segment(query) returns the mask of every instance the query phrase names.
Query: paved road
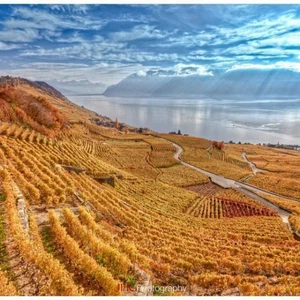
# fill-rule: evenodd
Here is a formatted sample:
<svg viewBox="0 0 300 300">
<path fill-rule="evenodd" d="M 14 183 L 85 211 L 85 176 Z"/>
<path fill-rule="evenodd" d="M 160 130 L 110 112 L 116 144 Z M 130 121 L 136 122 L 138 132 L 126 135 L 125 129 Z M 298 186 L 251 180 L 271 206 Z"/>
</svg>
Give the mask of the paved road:
<svg viewBox="0 0 300 300">
<path fill-rule="evenodd" d="M 174 153 L 174 158 L 180 161 L 182 164 L 192 168 L 202 173 L 211 178 L 212 181 L 217 184 L 225 188 L 239 188 L 241 187 L 250 191 L 254 192 L 258 192 L 270 195 L 273 195 L 282 198 L 290 200 L 299 201 L 300 203 L 300 199 L 283 195 L 268 191 L 258 187 L 245 183 L 240 181 L 227 178 L 213 173 L 192 165 L 181 160 L 180 156 L 183 151 L 182 147 L 172 142 L 172 143 L 176 149 L 177 149 L 175 155 Z"/>
<path fill-rule="evenodd" d="M 215 174 L 198 167 L 192 165 L 181 160 L 180 156 L 183 151 L 182 147 L 177 144 L 171 143 L 177 148 L 175 155 L 174 153 L 174 158 L 181 162 L 184 165 L 202 173 L 203 174 L 211 178 L 212 182 L 213 182 L 225 188 L 232 188 L 241 192 L 258 201 L 262 203 L 269 208 L 278 213 L 282 220 L 288 227 L 291 232 L 293 232 L 290 225 L 288 218 L 291 212 L 284 210 L 261 197 L 254 193 L 261 192 L 265 192 L 263 193 L 274 195 L 274 193 L 265 190 L 234 180 Z M 277 195 L 280 196 L 282 195 Z"/>
</svg>

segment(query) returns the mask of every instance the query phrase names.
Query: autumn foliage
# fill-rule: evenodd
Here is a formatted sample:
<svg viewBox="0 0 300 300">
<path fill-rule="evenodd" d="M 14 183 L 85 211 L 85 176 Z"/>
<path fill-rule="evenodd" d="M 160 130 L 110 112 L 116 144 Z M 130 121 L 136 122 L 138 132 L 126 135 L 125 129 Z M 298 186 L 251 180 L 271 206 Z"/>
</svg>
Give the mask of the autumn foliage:
<svg viewBox="0 0 300 300">
<path fill-rule="evenodd" d="M 35 96 L 28 93 L 24 93 L 12 87 L 10 88 L 4 88 L 0 89 L 0 120 L 6 122 L 18 122 L 24 124 L 41 133 L 47 135 L 52 135 L 66 127 L 66 118 L 52 105 L 51 105 L 47 99 L 41 96 Z"/>
<path fill-rule="evenodd" d="M 223 141 L 221 142 L 213 141 L 212 144 L 213 148 L 220 150 L 223 150 L 224 146 L 224 142 Z"/>
</svg>

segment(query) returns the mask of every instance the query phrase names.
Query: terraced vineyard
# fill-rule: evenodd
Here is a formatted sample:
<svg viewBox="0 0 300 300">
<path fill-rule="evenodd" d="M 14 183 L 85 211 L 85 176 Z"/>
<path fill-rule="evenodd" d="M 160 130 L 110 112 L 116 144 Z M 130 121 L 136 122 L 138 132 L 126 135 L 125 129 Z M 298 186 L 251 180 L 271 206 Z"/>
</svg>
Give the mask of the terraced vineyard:
<svg viewBox="0 0 300 300">
<path fill-rule="evenodd" d="M 161 168 L 159 171 L 161 172 L 157 177 L 158 180 L 164 183 L 169 184 L 176 186 L 183 187 L 197 184 L 202 185 L 209 182 L 209 178 L 206 176 L 192 169 L 180 164 L 177 164 L 177 165 L 170 167 L 165 168 Z"/>
<path fill-rule="evenodd" d="M 291 212 L 291 214 L 289 218 L 291 226 L 296 232 L 300 233 L 300 201 L 296 201 L 292 200 L 286 201 L 286 199 L 283 199 L 279 197 L 271 195 L 268 195 L 264 193 L 257 193 L 261 196 L 270 202 L 286 210 Z"/>
<path fill-rule="evenodd" d="M 169 142 L 161 139 L 155 138 L 150 138 L 145 141 L 151 145 L 151 149 L 150 160 L 153 165 L 158 168 L 170 167 L 171 166 L 178 164 L 178 162 L 174 157 L 175 151 L 176 153 L 176 148 Z"/>
<path fill-rule="evenodd" d="M 258 173 L 247 181 L 248 183 L 276 193 L 292 197 L 300 198 L 300 193 L 298 187 L 298 182 L 300 174 L 298 166 L 300 162 L 300 156 L 299 151 L 291 151 L 283 149 L 266 147 L 255 145 L 228 145 L 226 150 L 230 155 L 234 155 L 236 156 L 241 155 L 242 152 L 246 152 L 248 159 L 258 167 L 265 171 Z"/>
<path fill-rule="evenodd" d="M 231 218 L 238 217 L 261 216 L 277 216 L 276 213 L 266 208 L 263 208 L 246 203 L 217 197 L 211 198 L 201 198 L 196 201 L 192 206 L 188 208 L 187 213 L 196 217 L 205 218 Z"/>
<path fill-rule="evenodd" d="M 182 157 L 184 161 L 193 165 L 214 173 L 228 177 L 234 179 L 241 179 L 247 176 L 252 173 L 252 172 L 247 163 L 246 163 L 241 159 L 236 159 L 235 155 L 231 155 L 225 151 L 227 150 L 221 151 L 216 149 L 212 149 L 212 141 L 204 139 L 193 137 L 176 135 L 172 134 L 160 134 L 159 136 L 166 139 L 174 142 L 181 146 L 184 150 Z"/>
<path fill-rule="evenodd" d="M 212 295 L 228 293 L 233 289 L 244 295 L 286 294 L 291 295 L 299 294 L 299 245 L 277 215 L 251 199 L 235 191 L 218 188 L 208 188 L 208 183 L 193 191 L 180 188 L 172 180 L 163 182 L 154 178 L 145 180 L 126 166 L 131 164 L 137 168 L 140 161 L 148 161 L 144 158 L 126 158 L 128 152 L 124 155 L 117 155 L 134 144 L 133 154 L 149 147 L 149 143 L 130 141 L 115 141 L 103 138 L 82 140 L 71 135 L 62 139 L 50 139 L 34 131 L 14 125 L 2 124 L 0 140 L 1 192 L 5 197 L 3 203 L 7 212 L 6 234 L 14 241 L 24 263 L 30 265 L 34 273 L 40 275 L 25 282 L 22 276 L 15 280 L 13 267 L 9 263 L 3 280 L 10 282 L 0 293 L 7 294 L 46 295 L 118 295 L 127 293 L 119 289 L 120 284 L 146 284 L 144 278 L 150 278 L 153 285 L 182 285 L 186 287 L 185 294 Z M 108 177 L 113 179 L 113 186 L 100 179 Z M 25 206 L 20 213 L 20 205 L 24 199 Z M 154 174 L 156 168 L 148 164 L 146 168 L 152 169 Z M 179 174 L 175 172 L 169 174 L 170 178 Z M 109 153 L 106 157 L 101 152 Z"/>
<path fill-rule="evenodd" d="M 197 193 L 202 196 L 207 196 L 207 197 L 215 195 L 217 192 L 222 190 L 223 189 L 219 186 L 210 182 L 209 182 L 205 184 L 193 185 L 187 186 L 186 189 L 193 191 Z"/>
<path fill-rule="evenodd" d="M 184 287 L 179 294 L 190 295 L 300 295 L 300 245 L 288 228 L 276 214 L 257 201 L 233 189 L 224 189 L 210 182 L 208 177 L 174 159 L 175 148 L 170 142 L 128 126 L 122 131 L 113 121 L 71 103 L 51 87 L 44 88 L 39 84 L 9 77 L 2 79 L 12 85 L 0 85 L 0 96 L 9 114 L 0 113 L 0 119 L 7 121 L 0 124 L 0 267 L 0 295 L 146 295 L 146 291 L 136 290 L 141 284 L 145 289 L 153 287 L 178 286 Z M 204 139 L 174 135 L 161 135 L 179 144 L 184 148 L 183 160 L 212 172 L 239 179 L 252 174 L 239 155 L 240 148 L 212 149 L 212 142 Z M 298 160 L 297 156 L 281 152 L 268 153 L 269 149 L 265 148 L 256 154 L 268 160 L 269 172 L 277 172 L 280 165 L 284 166 L 284 174 L 290 174 Z M 275 198 L 270 201 L 292 211 L 290 222 L 294 229 L 299 228 L 299 211 L 297 203 Z M 48 117 L 32 119 L 32 112 L 29 108 L 28 99 L 41 106 Z M 59 124 L 52 124 L 53 116 L 58 118 Z M 291 157 L 291 168 L 287 163 L 287 154 Z M 294 184 L 294 195 L 299 192 L 298 186 Z M 248 148 L 249 158 L 255 149 Z M 271 182 L 268 178 L 264 184 L 269 187 Z M 176 295 L 170 291 L 164 295 Z M 284 186 L 279 182 L 278 190 Z"/>
</svg>

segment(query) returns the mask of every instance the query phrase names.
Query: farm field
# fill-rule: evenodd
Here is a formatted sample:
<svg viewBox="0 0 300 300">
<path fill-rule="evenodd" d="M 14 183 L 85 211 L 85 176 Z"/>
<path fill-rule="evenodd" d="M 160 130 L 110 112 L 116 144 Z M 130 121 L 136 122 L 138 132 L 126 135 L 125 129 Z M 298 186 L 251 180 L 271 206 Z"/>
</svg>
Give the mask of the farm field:
<svg viewBox="0 0 300 300">
<path fill-rule="evenodd" d="M 167 285 L 175 281 L 188 286 L 189 294 L 220 294 L 236 287 L 243 295 L 266 294 L 298 294 L 298 268 L 299 245 L 277 215 L 233 191 L 220 189 L 213 197 L 199 197 L 196 193 L 158 181 L 143 178 L 101 160 L 96 152 L 87 149 L 85 144 L 81 147 L 69 140 L 63 141 L 51 140 L 36 133 L 24 130 L 16 139 L 13 132 L 8 139 L 3 133 L 0 137 L 1 166 L 2 191 L 6 198 L 2 203 L 9 216 L 6 230 L 16 244 L 25 263 L 34 266 L 42 275 L 43 281 L 30 283 L 26 290 L 6 274 L 16 287 L 16 293 L 38 294 L 53 295 L 75 295 L 79 294 L 102 295 L 119 294 L 118 283 L 134 279 L 136 283 L 141 280 L 132 266 L 134 264 L 151 276 L 155 285 Z M 19 190 L 24 198 L 31 222 L 28 230 L 23 228 L 18 205 L 14 200 Z M 115 178 L 115 187 L 98 182 L 94 179 L 104 174 L 122 174 L 122 179 Z M 66 165 L 85 168 L 86 172 L 77 174 L 73 171 L 69 172 L 60 165 Z M 117 153 L 121 150 L 110 141 L 109 146 Z M 65 274 L 63 287 L 58 274 Z M 34 257 L 34 251 L 40 251 L 41 257 Z M 139 141 L 142 150 L 148 144 Z M 258 251 L 258 245 L 267 245 Z M 125 142 L 125 148 L 133 142 Z M 97 278 L 98 286 L 91 278 Z M 258 282 L 264 282 L 263 289 Z M 276 282 L 270 284 L 270 278 Z"/>
<path fill-rule="evenodd" d="M 300 162 L 300 155 L 299 151 L 288 150 L 255 145 L 250 145 L 226 144 L 223 151 L 215 150 L 210 150 L 211 154 L 207 152 L 212 142 L 204 139 L 198 139 L 194 137 L 189 137 L 167 134 L 162 134 L 161 136 L 178 144 L 184 149 L 182 159 L 191 164 L 209 171 L 232 179 L 241 180 L 258 187 L 280 194 L 300 199 L 300 191 L 298 187 L 298 182 L 300 175 L 297 167 Z M 253 176 L 248 176 L 253 173 L 247 163 L 243 160 L 241 156 L 244 151 L 248 159 L 265 172 L 260 172 Z"/>
<path fill-rule="evenodd" d="M 177 165 L 171 167 L 163 168 L 160 169 L 161 174 L 158 175 L 157 179 L 162 182 L 172 185 L 182 187 L 198 184 L 204 184 L 209 182 L 209 178 L 201 173 L 194 170 L 183 165 L 181 165 L 177 164 Z"/>
<path fill-rule="evenodd" d="M 164 168 L 173 166 L 180 163 L 174 158 L 174 154 L 176 151 L 176 149 L 170 142 L 156 138 L 151 138 L 153 139 L 146 139 L 145 141 L 150 144 L 151 148 L 150 158 L 150 162 L 157 168 Z"/>
<path fill-rule="evenodd" d="M 246 152 L 248 159 L 265 172 L 261 172 L 249 179 L 247 183 L 251 184 L 276 193 L 297 198 L 300 198 L 300 192 L 298 188 L 298 183 L 300 176 L 299 168 L 298 168 L 300 161 L 300 155 L 299 151 L 288 150 L 284 149 L 266 147 L 255 145 L 233 145 L 226 145 L 226 149 L 232 156 L 232 153 L 236 154 Z"/>
<path fill-rule="evenodd" d="M 233 189 L 225 189 L 212 183 L 207 176 L 179 163 L 174 157 L 176 149 L 171 143 L 156 136 L 96 125 L 93 113 L 85 110 L 77 119 L 72 110 L 64 101 L 61 112 L 69 122 L 59 130 L 37 123 L 35 129 L 28 123 L 10 119 L 0 123 L 0 263 L 1 295 L 49 296 L 54 295 L 65 296 L 142 295 L 135 289 L 140 285 L 147 286 L 180 286 L 185 289 L 178 293 L 153 291 L 155 295 L 300 295 L 300 243 L 279 216 L 259 202 Z M 231 178 L 240 179 L 252 173 L 249 167 L 239 157 L 238 147 L 233 151 L 227 148 L 219 150 L 212 147 L 212 142 L 204 139 L 163 134 L 159 135 L 184 147 L 183 160 L 205 169 Z M 291 211 L 290 222 L 294 229 L 299 228 L 299 210 L 296 201 L 268 197 L 270 201 Z M 273 173 L 278 165 L 289 162 L 286 153 L 280 151 L 280 159 L 272 157 Z M 43 91 L 24 84 L 18 84 L 18 94 L 26 86 L 25 92 L 43 96 Z M 48 93 L 47 102 L 57 105 L 63 101 Z M 297 158 L 291 155 L 292 161 L 289 170 L 296 164 Z M 260 154 L 268 158 L 268 147 Z M 14 86 L 9 92 L 14 95 Z M 271 151 L 269 156 L 278 155 Z M 11 118 L 15 116 L 11 109 Z M 5 98 L 6 92 L 0 95 Z"/>
<path fill-rule="evenodd" d="M 251 170 L 248 165 L 248 164 L 241 160 L 238 160 L 226 153 L 226 148 L 225 150 L 211 149 L 212 141 L 204 139 L 193 137 L 180 136 L 171 134 L 160 134 L 159 136 L 176 143 L 181 146 L 185 150 L 181 157 L 186 162 L 214 173 L 230 178 L 234 179 L 239 180 L 251 174 Z"/>
<path fill-rule="evenodd" d="M 296 231 L 300 232 L 300 201 L 298 201 L 283 199 L 279 197 L 262 193 L 257 193 L 261 196 L 266 199 L 270 202 L 292 213 L 290 216 L 290 223 L 293 229 Z"/>
</svg>

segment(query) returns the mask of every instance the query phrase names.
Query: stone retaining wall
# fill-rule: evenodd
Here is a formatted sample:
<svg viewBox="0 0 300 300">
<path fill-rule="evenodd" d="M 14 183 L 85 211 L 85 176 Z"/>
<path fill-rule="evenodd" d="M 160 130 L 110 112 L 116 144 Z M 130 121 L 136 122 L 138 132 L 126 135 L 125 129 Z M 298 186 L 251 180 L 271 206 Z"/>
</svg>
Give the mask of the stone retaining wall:
<svg viewBox="0 0 300 300">
<path fill-rule="evenodd" d="M 25 235 L 28 236 L 29 236 L 29 223 L 28 212 L 24 198 L 20 190 L 16 184 L 15 185 L 13 188 L 17 195 L 16 202 L 18 214 L 19 219 Z"/>
</svg>

